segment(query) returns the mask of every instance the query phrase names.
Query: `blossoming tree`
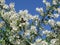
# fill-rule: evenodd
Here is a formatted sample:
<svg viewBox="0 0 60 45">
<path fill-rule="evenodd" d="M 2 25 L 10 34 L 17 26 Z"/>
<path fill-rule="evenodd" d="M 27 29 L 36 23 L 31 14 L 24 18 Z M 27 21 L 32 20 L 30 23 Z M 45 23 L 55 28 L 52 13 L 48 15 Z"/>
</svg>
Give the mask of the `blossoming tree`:
<svg viewBox="0 0 60 45">
<path fill-rule="evenodd" d="M 14 5 L 14 3 L 10 3 L 9 5 L 5 4 L 5 0 L 0 0 L 0 45 L 60 45 L 60 21 L 56 21 L 55 19 L 60 17 L 60 0 L 52 0 L 52 2 L 51 3 L 45 0 L 42 0 L 43 2 L 46 6 L 46 11 L 44 11 L 42 7 L 38 8 L 36 8 L 36 12 L 37 11 L 41 14 L 39 15 L 34 15 L 34 16 L 28 13 L 28 10 L 21 10 L 17 13 L 15 10 Z M 44 26 L 46 26 L 49 25 L 49 28 L 52 30 L 45 29 Z M 45 38 L 44 39 L 42 38 L 45 34 Z M 41 38 L 35 38 L 39 36 Z"/>
</svg>

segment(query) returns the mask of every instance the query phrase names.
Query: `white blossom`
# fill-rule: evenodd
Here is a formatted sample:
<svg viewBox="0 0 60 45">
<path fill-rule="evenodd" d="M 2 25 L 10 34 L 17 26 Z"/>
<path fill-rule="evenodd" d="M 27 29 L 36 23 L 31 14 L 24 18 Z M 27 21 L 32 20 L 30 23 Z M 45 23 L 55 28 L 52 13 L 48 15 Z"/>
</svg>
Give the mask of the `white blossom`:
<svg viewBox="0 0 60 45">
<path fill-rule="evenodd" d="M 4 9 L 8 9 L 9 7 L 9 6 L 5 4 L 3 7 Z"/>
<path fill-rule="evenodd" d="M 14 37 L 13 36 L 9 36 L 9 41 L 13 41 L 14 39 Z"/>
<path fill-rule="evenodd" d="M 10 3 L 9 5 L 11 9 L 14 8 L 14 3 Z"/>
<path fill-rule="evenodd" d="M 36 26 L 31 26 L 31 30 L 36 30 Z"/>
<path fill-rule="evenodd" d="M 36 15 L 32 17 L 34 18 L 32 19 L 34 19 L 38 20 L 38 17 L 40 16 Z"/>
<path fill-rule="evenodd" d="M 42 13 L 43 12 L 43 8 L 36 8 L 36 12 L 37 11 Z"/>
<path fill-rule="evenodd" d="M 28 27 L 29 26 L 29 22 L 25 22 L 26 27 Z"/>
<path fill-rule="evenodd" d="M 53 19 L 49 19 L 48 22 L 53 28 L 55 25 L 55 21 Z"/>
<path fill-rule="evenodd" d="M 57 18 L 60 16 L 59 14 L 54 14 L 54 17 Z"/>
<path fill-rule="evenodd" d="M 4 26 L 5 22 L 3 21 L 1 21 L 0 24 L 0 28 L 2 28 Z"/>
<path fill-rule="evenodd" d="M 50 42 L 51 44 L 55 44 L 58 40 L 59 39 L 52 39 Z"/>
<path fill-rule="evenodd" d="M 60 13 L 60 8 L 57 8 L 59 15 Z"/>
<path fill-rule="evenodd" d="M 14 21 L 10 23 L 11 28 L 12 27 L 17 25 L 17 23 L 18 22 Z"/>
<path fill-rule="evenodd" d="M 35 26 L 31 26 L 31 33 L 33 33 L 37 34 L 37 30 Z"/>
<path fill-rule="evenodd" d="M 46 0 L 43 0 L 43 3 L 46 3 Z"/>
<path fill-rule="evenodd" d="M 24 14 L 28 14 L 28 10 L 24 10 Z"/>
<path fill-rule="evenodd" d="M 46 2 L 46 8 L 49 8 L 51 6 L 49 2 Z"/>
<path fill-rule="evenodd" d="M 23 24 L 19 24 L 19 27 L 23 26 L 21 25 Z"/>
<path fill-rule="evenodd" d="M 25 23 L 21 23 L 23 26 L 27 24 Z"/>
<path fill-rule="evenodd" d="M 20 38 L 18 35 L 15 37 Z"/>
<path fill-rule="evenodd" d="M 1 3 L 5 3 L 5 0 L 0 0 Z"/>
<path fill-rule="evenodd" d="M 46 34 L 51 33 L 51 31 L 45 30 L 41 33 Z"/>
<path fill-rule="evenodd" d="M 28 10 L 20 10 L 19 13 L 20 15 L 24 15 L 28 14 Z"/>
<path fill-rule="evenodd" d="M 2 15 L 3 18 L 9 20 L 10 17 L 9 12 L 5 12 L 4 15 Z"/>
<path fill-rule="evenodd" d="M 43 41 L 39 44 L 42 45 L 47 45 L 49 44 L 45 41 Z"/>
<path fill-rule="evenodd" d="M 19 30 L 18 29 L 18 27 L 14 26 L 11 28 L 15 31 Z"/>
<path fill-rule="evenodd" d="M 20 23 L 19 26 L 22 27 L 23 26 L 27 26 L 29 24 L 25 23 Z"/>
<path fill-rule="evenodd" d="M 20 40 L 16 40 L 16 44 L 20 45 Z"/>
<path fill-rule="evenodd" d="M 41 17 L 41 18 L 40 17 L 39 15 L 35 14 L 34 16 L 30 14 L 29 13 L 27 9 L 23 10 L 21 10 L 17 13 L 15 10 L 14 5 L 16 4 L 12 3 L 8 4 L 10 5 L 5 4 L 5 0 L 0 0 L 0 16 L 2 19 L 0 20 L 4 20 L 0 22 L 0 31 L 1 29 L 3 33 L 0 34 L 3 38 L 2 40 L 4 44 L 4 41 L 5 42 L 5 44 L 8 45 L 10 45 L 8 42 L 9 41 L 11 43 L 14 45 L 26 45 L 27 44 L 26 41 L 30 43 L 30 45 L 59 45 L 58 41 L 59 43 L 58 39 L 59 41 L 59 37 L 58 33 L 60 32 L 56 33 L 58 32 L 52 32 L 56 30 L 54 29 L 57 29 L 57 27 L 60 27 L 60 21 L 56 21 L 54 20 L 56 17 L 57 19 L 60 15 L 60 9 L 58 4 L 56 3 L 59 3 L 58 0 L 52 0 L 52 5 L 50 4 L 51 3 L 46 0 L 42 0 L 43 2 L 46 6 L 46 11 L 49 11 L 49 12 L 45 13 L 47 12 L 44 12 L 43 7 L 39 8 L 36 8 L 36 12 L 37 11 L 40 13 Z M 40 34 L 39 34 L 41 30 L 41 33 L 42 31 L 41 36 L 44 36 L 45 33 L 47 39 L 49 40 L 49 42 L 45 39 L 44 41 L 42 38 L 38 38 L 36 39 L 37 36 L 40 36 Z M 49 31 L 48 28 L 46 31 L 45 29 L 44 25 L 45 27 L 44 23 L 45 25 L 46 23 L 53 28 L 53 31 Z M 31 21 L 33 21 L 33 26 L 32 23 L 31 25 L 29 21 L 33 20 Z M 48 16 L 52 17 L 51 18 L 47 20 Z M 51 37 L 56 37 L 53 39 L 49 39 L 47 38 L 53 38 Z M 20 34 L 20 31 L 22 31 L 23 35 Z M 53 12 L 54 13 L 50 12 L 51 10 L 54 10 L 54 11 Z M 47 19 L 42 21 L 41 21 L 40 19 L 42 19 Z M 39 28 L 39 33 L 37 28 L 37 26 Z M 28 36 L 29 36 L 29 39 L 25 38 Z M 57 7 L 55 8 L 56 5 L 58 5 L 58 9 Z M 5 36 L 7 38 L 4 40 Z M 5 40 L 6 41 L 7 39 L 8 41 L 7 40 L 7 44 L 6 43 Z M 55 11 L 58 13 L 56 13 L 54 12 Z M 40 25 L 37 24 L 40 23 Z M 54 17 L 54 19 L 52 18 Z M 53 5 L 55 6 L 52 6 Z M 50 8 L 51 6 L 51 9 Z M 45 15 L 46 14 L 46 17 Z M 3 32 L 4 31 L 6 32 Z"/>
<path fill-rule="evenodd" d="M 14 21 L 12 20 L 18 20 L 19 18 L 17 14 L 16 13 L 14 14 L 11 16 L 10 15 L 10 20 Z"/>
<path fill-rule="evenodd" d="M 56 22 L 57 26 L 60 26 L 60 21 L 58 21 Z"/>
<path fill-rule="evenodd" d="M 43 40 L 39 38 L 35 40 L 37 41 L 36 42 L 38 43 L 42 41 Z"/>
<path fill-rule="evenodd" d="M 53 5 L 56 5 L 57 4 L 56 0 L 53 0 Z"/>
<path fill-rule="evenodd" d="M 26 30 L 24 34 L 25 34 L 25 36 L 31 35 L 30 34 L 30 30 Z"/>
<path fill-rule="evenodd" d="M 27 20 L 33 19 L 35 17 L 30 14 L 27 14 L 26 17 Z"/>
</svg>

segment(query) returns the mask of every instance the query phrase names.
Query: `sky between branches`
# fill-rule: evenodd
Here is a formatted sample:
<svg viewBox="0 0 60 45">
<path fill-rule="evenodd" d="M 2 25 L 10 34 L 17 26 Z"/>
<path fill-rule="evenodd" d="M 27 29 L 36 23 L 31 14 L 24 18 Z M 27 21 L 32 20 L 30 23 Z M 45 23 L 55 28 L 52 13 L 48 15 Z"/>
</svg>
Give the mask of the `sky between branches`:
<svg viewBox="0 0 60 45">
<path fill-rule="evenodd" d="M 45 3 L 44 5 L 43 0 L 5 0 L 6 2 L 6 4 L 8 4 L 12 2 L 15 3 L 15 8 L 16 12 L 19 12 L 19 10 L 23 10 L 27 9 L 28 10 L 30 14 L 35 15 L 35 14 L 39 14 L 36 10 L 37 7 L 40 7 L 38 8 L 43 7 L 45 12 L 46 7 L 45 9 Z M 60 21 L 60 18 L 58 18 L 54 20 L 59 21 Z M 53 1 L 51 0 L 46 0 L 51 3 Z M 45 25 L 46 30 L 48 28 L 50 30 L 49 26 L 46 27 Z"/>
</svg>

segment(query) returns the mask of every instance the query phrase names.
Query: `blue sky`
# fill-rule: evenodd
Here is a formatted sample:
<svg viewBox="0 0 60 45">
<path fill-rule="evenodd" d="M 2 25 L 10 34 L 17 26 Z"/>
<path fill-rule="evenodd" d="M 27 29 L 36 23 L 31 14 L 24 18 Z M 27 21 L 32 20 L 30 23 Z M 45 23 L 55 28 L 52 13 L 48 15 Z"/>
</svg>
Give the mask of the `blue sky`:
<svg viewBox="0 0 60 45">
<path fill-rule="evenodd" d="M 8 4 L 12 2 L 16 3 L 15 4 L 15 9 L 17 13 L 19 10 L 23 10 L 27 9 L 28 10 L 30 14 L 35 15 L 36 14 L 40 14 L 36 11 L 36 7 L 43 7 L 45 12 L 45 6 L 43 2 L 42 1 L 44 0 L 5 0 L 6 2 L 6 4 Z M 46 0 L 50 2 L 53 0 Z M 60 21 L 60 18 L 55 19 L 58 20 Z M 50 26 L 46 27 L 47 28 Z"/>
<path fill-rule="evenodd" d="M 18 13 L 19 10 L 24 10 L 25 9 L 29 10 L 29 13 L 34 14 L 32 15 L 37 14 L 38 14 L 38 11 L 37 13 L 35 9 L 37 8 L 35 7 L 43 7 L 45 11 L 45 6 L 43 2 L 42 1 L 44 0 L 5 0 L 6 2 L 6 4 L 8 4 L 12 2 L 16 3 L 15 4 L 15 9 Z M 46 0 L 50 2 L 52 1 L 50 0 Z"/>
<path fill-rule="evenodd" d="M 17 13 L 20 9 L 21 10 L 27 9 L 28 10 L 30 14 L 35 15 L 36 14 L 40 14 L 36 11 L 36 7 L 43 7 L 45 11 L 45 6 L 43 2 L 42 1 L 44 0 L 6 0 L 6 4 L 10 4 L 8 3 L 14 2 L 15 4 L 15 9 Z M 51 2 L 51 0 L 47 0 L 47 1 Z M 47 28 L 48 28 L 48 27 L 47 26 Z"/>
<path fill-rule="evenodd" d="M 18 13 L 19 10 L 24 10 L 25 9 L 29 10 L 29 13 L 33 14 L 33 15 L 38 13 L 37 11 L 36 13 L 36 9 L 35 11 L 36 7 L 45 7 L 45 6 L 42 1 L 44 0 L 6 0 L 6 4 L 10 4 L 8 3 L 13 2 L 15 3 L 15 9 Z M 44 9 L 45 9 L 46 8 L 44 8 Z"/>
</svg>

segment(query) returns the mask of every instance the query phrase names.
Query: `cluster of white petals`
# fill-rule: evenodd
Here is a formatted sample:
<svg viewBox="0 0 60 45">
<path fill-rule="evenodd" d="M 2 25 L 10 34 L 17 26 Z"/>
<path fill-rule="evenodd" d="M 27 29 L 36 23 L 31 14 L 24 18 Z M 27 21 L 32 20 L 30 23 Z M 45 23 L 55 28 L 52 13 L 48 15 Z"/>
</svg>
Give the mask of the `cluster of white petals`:
<svg viewBox="0 0 60 45">
<path fill-rule="evenodd" d="M 60 21 L 56 21 L 55 18 L 57 19 L 58 17 L 60 20 L 59 16 L 60 18 L 60 7 L 59 9 L 60 4 L 59 3 L 58 4 L 59 0 L 52 0 L 52 4 L 46 0 L 43 0 L 44 5 L 45 3 L 46 8 L 46 12 L 45 12 L 43 7 L 39 7 L 41 8 L 37 7 L 36 10 L 37 11 L 41 14 L 40 15 L 36 15 L 38 14 L 34 15 L 34 16 L 29 13 L 27 9 L 23 10 L 20 10 L 18 13 L 16 12 L 14 6 L 16 5 L 13 3 L 8 4 L 10 5 L 5 4 L 5 0 L 0 0 L 0 21 L 1 19 L 0 24 L 0 36 L 1 40 L 0 38 L 0 43 L 2 43 L 2 45 L 60 45 L 59 41 L 60 43 L 60 35 L 59 37 L 60 31 L 59 32 L 60 28 Z M 47 25 L 49 26 L 50 30 L 45 28 Z M 45 34 L 45 38 L 44 36 Z"/>
<path fill-rule="evenodd" d="M 53 27 L 55 26 L 55 21 L 53 19 L 49 19 L 48 23 Z"/>
<path fill-rule="evenodd" d="M 60 28 L 60 21 L 58 21 L 56 22 L 57 26 L 59 26 Z"/>
</svg>

